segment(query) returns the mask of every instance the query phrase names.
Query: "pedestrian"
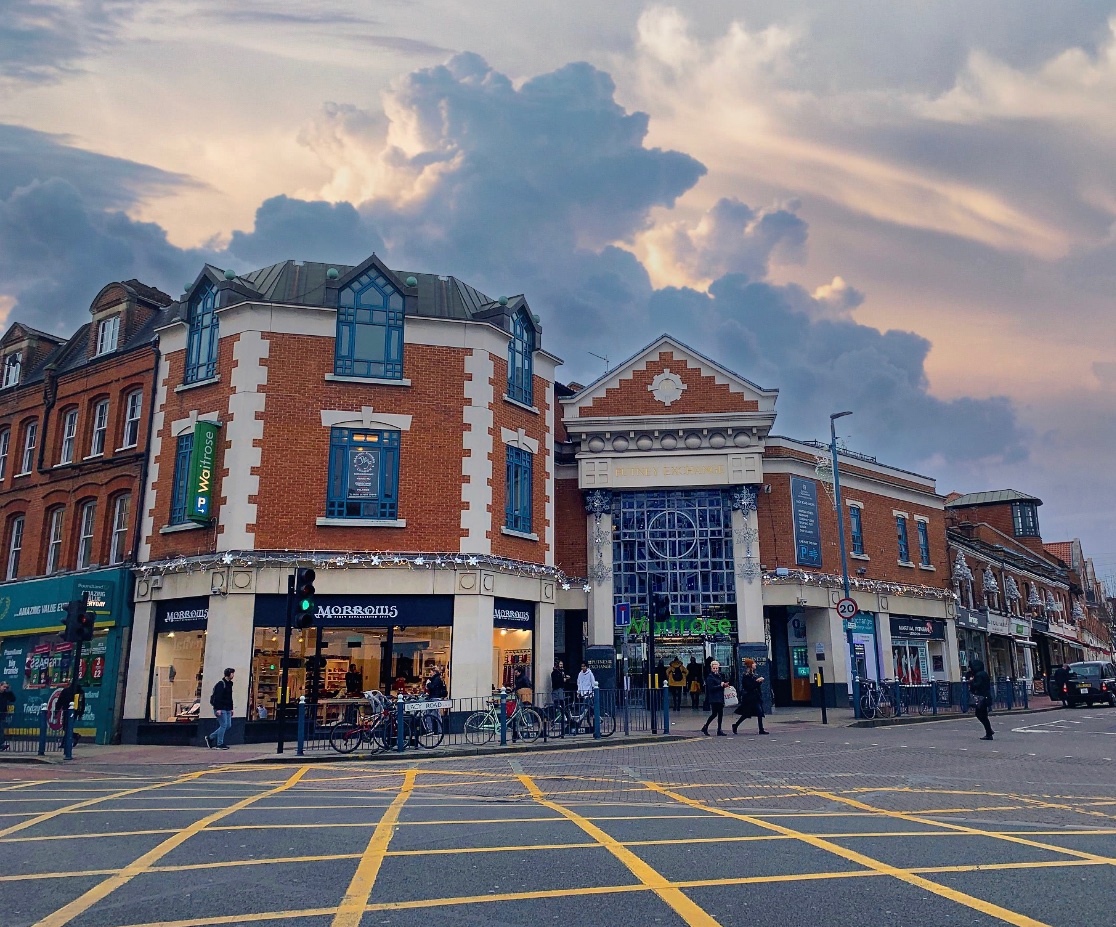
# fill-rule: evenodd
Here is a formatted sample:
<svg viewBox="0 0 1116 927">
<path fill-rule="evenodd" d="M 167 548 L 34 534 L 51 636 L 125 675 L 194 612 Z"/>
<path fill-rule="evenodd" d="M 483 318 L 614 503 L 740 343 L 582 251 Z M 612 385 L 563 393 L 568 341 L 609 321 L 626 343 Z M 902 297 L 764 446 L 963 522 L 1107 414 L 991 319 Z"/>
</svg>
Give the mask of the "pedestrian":
<svg viewBox="0 0 1116 927">
<path fill-rule="evenodd" d="M 10 746 L 5 738 L 9 712 L 14 716 L 16 699 L 14 694 L 11 690 L 9 683 L 3 681 L 0 685 L 0 751 L 10 750 Z"/>
<path fill-rule="evenodd" d="M 702 729 L 704 735 L 709 736 L 709 727 L 713 720 L 717 720 L 717 736 L 727 736 L 722 729 L 725 702 L 724 689 L 728 684 L 720 674 L 720 663 L 714 659 L 710 664 L 710 671 L 705 680 L 706 701 L 709 706 L 710 714 Z"/>
<path fill-rule="evenodd" d="M 444 680 L 436 665 L 430 665 L 428 668 L 428 676 L 424 684 L 424 690 L 427 698 L 438 700 L 444 699 L 448 697 L 448 689 Z"/>
<path fill-rule="evenodd" d="M 687 666 L 687 686 L 689 691 L 691 703 L 691 710 L 698 711 L 699 704 L 699 700 L 702 689 L 702 667 L 692 654 L 690 660 Z"/>
<path fill-rule="evenodd" d="M 356 665 L 351 663 L 345 677 L 346 695 L 351 698 L 360 698 L 363 694 L 363 677 Z"/>
<path fill-rule="evenodd" d="M 667 668 L 667 680 L 670 692 L 672 711 L 681 711 L 682 696 L 686 686 L 686 669 L 679 658 L 675 656 Z"/>
<path fill-rule="evenodd" d="M 1052 700 L 1061 700 L 1063 707 L 1068 707 L 1068 692 L 1070 676 L 1070 669 L 1068 663 L 1064 663 L 1053 673 L 1053 686 L 1050 696 Z"/>
<path fill-rule="evenodd" d="M 989 719 L 992 698 L 991 687 L 991 680 L 981 660 L 972 660 L 968 675 L 970 698 L 976 716 L 983 726 L 986 734 L 980 739 L 991 741 L 995 738 Z"/>
<path fill-rule="evenodd" d="M 707 691 L 705 687 L 705 682 L 711 671 L 711 665 L 715 662 L 711 656 L 706 656 L 704 663 L 702 678 L 703 694 L 702 710 L 706 711 L 710 710 L 710 706 L 707 695 Z"/>
<path fill-rule="evenodd" d="M 763 707 L 762 688 L 764 677 L 755 676 L 755 661 L 751 658 L 743 658 L 744 671 L 739 690 L 739 703 L 735 711 L 739 718 L 733 723 L 732 728 L 734 734 L 738 733 L 738 727 L 743 720 L 753 717 L 758 719 L 758 734 L 765 735 L 769 733 L 765 730 L 763 720 L 765 716 Z"/>
<path fill-rule="evenodd" d="M 583 661 L 576 682 L 576 690 L 579 698 L 592 698 L 594 689 L 596 686 L 596 679 L 587 662 Z"/>
<path fill-rule="evenodd" d="M 560 705 L 565 702 L 566 694 L 566 688 L 570 681 L 570 677 L 565 673 L 563 661 L 556 659 L 551 675 L 551 681 L 552 701 L 554 705 Z"/>
<path fill-rule="evenodd" d="M 233 714 L 233 679 L 235 672 L 234 668 L 225 668 L 222 679 L 217 682 L 211 695 L 210 702 L 218 722 L 218 727 L 209 735 L 204 738 L 207 748 L 228 749 L 225 739 L 227 733 L 231 726 Z"/>
<path fill-rule="evenodd" d="M 666 680 L 667 674 L 667 669 L 661 657 L 655 668 L 654 686 L 657 688 Z"/>
<path fill-rule="evenodd" d="M 524 665 L 519 665 L 516 669 L 513 685 L 516 698 L 522 703 L 527 704 L 531 703 L 533 696 L 533 683 L 528 672 L 528 668 Z"/>
</svg>

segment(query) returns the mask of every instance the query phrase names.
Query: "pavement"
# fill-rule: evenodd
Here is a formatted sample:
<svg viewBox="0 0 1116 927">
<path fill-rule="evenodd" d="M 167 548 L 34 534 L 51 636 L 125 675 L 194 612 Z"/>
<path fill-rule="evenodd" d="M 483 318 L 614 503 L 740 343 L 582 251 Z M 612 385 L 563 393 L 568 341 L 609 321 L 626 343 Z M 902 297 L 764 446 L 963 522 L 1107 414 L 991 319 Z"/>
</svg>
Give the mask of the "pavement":
<svg viewBox="0 0 1116 927">
<path fill-rule="evenodd" d="M 987 743 L 972 717 L 904 727 L 861 729 L 772 717 L 771 736 L 677 736 L 662 744 L 616 739 L 601 748 L 433 759 L 416 764 L 413 757 L 332 765 L 210 764 L 212 753 L 185 765 L 151 764 L 135 751 L 117 763 L 0 768 L 0 921 L 6 927 L 209 927 L 226 924 L 363 927 L 436 923 L 441 927 L 591 923 L 717 927 L 889 927 L 1011 924 L 1020 927 L 1092 927 L 1116 922 L 1116 710 L 1097 709 L 992 718 L 998 737 Z"/>
</svg>

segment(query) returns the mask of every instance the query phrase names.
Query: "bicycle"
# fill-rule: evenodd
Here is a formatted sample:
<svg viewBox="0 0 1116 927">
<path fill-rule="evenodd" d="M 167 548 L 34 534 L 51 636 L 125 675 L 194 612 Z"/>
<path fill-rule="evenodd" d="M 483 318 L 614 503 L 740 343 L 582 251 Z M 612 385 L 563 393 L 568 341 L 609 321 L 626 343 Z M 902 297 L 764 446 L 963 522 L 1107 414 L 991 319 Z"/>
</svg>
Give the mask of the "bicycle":
<svg viewBox="0 0 1116 927">
<path fill-rule="evenodd" d="M 500 719 L 501 701 L 499 697 L 489 698 L 488 708 L 475 711 L 466 718 L 464 724 L 464 731 L 467 741 L 474 745 L 483 745 L 494 739 L 500 731 L 501 724 Z M 535 707 L 510 698 L 505 704 L 512 706 L 512 710 L 507 719 L 507 731 L 512 734 L 513 740 L 521 740 L 531 743 L 538 739 L 543 730 L 544 723 L 542 715 Z"/>
<path fill-rule="evenodd" d="M 563 736 L 567 734 L 576 735 L 585 732 L 592 732 L 594 725 L 592 696 L 581 695 L 574 699 L 568 699 L 547 707 L 544 711 L 547 724 L 548 736 Z M 616 718 L 612 712 L 602 707 L 600 718 L 601 737 L 607 737 L 616 732 Z"/>
<path fill-rule="evenodd" d="M 397 701 L 390 700 L 377 691 L 365 693 L 371 711 L 360 711 L 355 720 L 341 720 L 333 725 L 330 735 L 330 747 L 340 753 L 351 753 L 363 745 L 367 745 L 372 753 L 395 748 L 398 742 Z M 440 745 L 444 738 L 444 725 L 437 709 L 421 710 L 406 712 L 404 716 L 404 744 L 431 750 Z"/>
<path fill-rule="evenodd" d="M 889 693 L 881 686 L 873 680 L 863 680 L 861 684 L 863 689 L 860 704 L 861 716 L 872 721 L 877 715 L 881 718 L 891 718 L 894 714 L 894 707 Z"/>
<path fill-rule="evenodd" d="M 909 714 L 916 710 L 923 716 L 932 712 L 932 705 L 931 701 L 933 690 L 930 684 L 917 684 L 909 686 L 900 686 L 901 702 L 905 712 Z"/>
</svg>

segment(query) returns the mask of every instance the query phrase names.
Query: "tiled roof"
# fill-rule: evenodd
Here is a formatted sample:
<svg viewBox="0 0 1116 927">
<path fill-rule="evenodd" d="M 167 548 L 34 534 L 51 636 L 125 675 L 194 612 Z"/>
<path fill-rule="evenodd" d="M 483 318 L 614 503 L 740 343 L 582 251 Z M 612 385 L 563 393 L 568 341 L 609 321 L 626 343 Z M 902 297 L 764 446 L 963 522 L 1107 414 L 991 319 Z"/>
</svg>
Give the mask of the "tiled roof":
<svg viewBox="0 0 1116 927">
<path fill-rule="evenodd" d="M 952 499 L 946 503 L 946 508 L 953 508 L 984 505 L 1018 501 L 1028 501 L 1041 505 L 1043 501 L 1036 497 L 1022 493 L 1012 489 L 998 490 L 965 494 Z"/>
<path fill-rule="evenodd" d="M 1073 541 L 1065 542 L 1047 542 L 1043 544 L 1044 548 L 1047 552 L 1060 559 L 1068 565 L 1072 565 L 1073 561 Z"/>
</svg>

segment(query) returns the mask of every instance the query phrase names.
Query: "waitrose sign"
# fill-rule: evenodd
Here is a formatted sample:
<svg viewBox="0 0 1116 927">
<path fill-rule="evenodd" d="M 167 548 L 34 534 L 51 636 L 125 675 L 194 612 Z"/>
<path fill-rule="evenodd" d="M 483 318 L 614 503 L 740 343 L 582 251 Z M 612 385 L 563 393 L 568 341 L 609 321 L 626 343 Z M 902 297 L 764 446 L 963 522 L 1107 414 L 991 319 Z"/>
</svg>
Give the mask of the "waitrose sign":
<svg viewBox="0 0 1116 927">
<path fill-rule="evenodd" d="M 209 522 L 211 518 L 211 504 L 216 465 L 217 436 L 219 426 L 213 422 L 199 421 L 195 424 L 188 487 L 187 510 L 187 519 L 197 522 Z"/>
</svg>

